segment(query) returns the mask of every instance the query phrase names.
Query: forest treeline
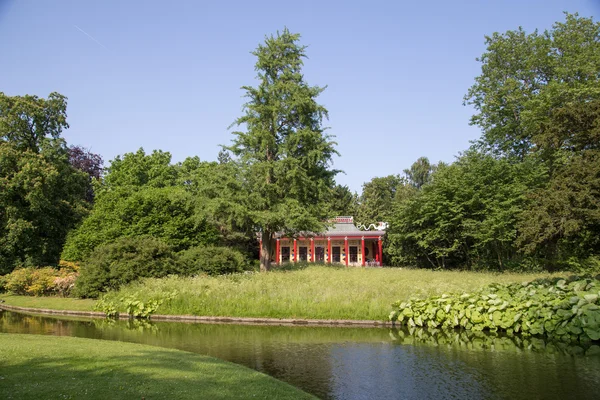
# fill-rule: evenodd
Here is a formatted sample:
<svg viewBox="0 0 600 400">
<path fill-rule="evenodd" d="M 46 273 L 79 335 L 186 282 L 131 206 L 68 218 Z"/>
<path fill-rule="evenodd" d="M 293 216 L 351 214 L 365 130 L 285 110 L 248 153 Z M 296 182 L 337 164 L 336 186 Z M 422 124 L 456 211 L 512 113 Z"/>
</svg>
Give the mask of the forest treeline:
<svg viewBox="0 0 600 400">
<path fill-rule="evenodd" d="M 258 256 L 257 231 L 269 236 L 279 228 L 295 233 L 335 215 L 354 215 L 357 223 L 389 222 L 389 228 L 383 246 L 387 265 L 442 269 L 460 268 L 498 270 L 576 269 L 599 266 L 600 245 L 600 25 L 590 19 L 569 13 L 549 31 L 528 33 L 520 29 L 486 37 L 487 51 L 478 59 L 482 70 L 463 100 L 475 110 L 471 123 L 481 128 L 482 136 L 452 162 L 433 164 L 424 156 L 400 174 L 374 178 L 364 184 L 360 195 L 335 182 L 336 171 L 329 168 L 335 145 L 319 125 L 327 111 L 313 101 L 323 89 L 305 85 L 299 72 L 301 61 L 288 59 L 283 75 L 272 75 L 268 66 L 259 89 L 247 88 L 249 98 L 257 97 L 237 123 L 249 127 L 249 133 L 237 132 L 231 147 L 223 147 L 215 163 L 194 157 L 173 164 L 169 153 L 157 150 L 147 154 L 143 149 L 114 158 L 105 168 L 101 157 L 80 146 L 69 146 L 60 134 L 67 128 L 67 97 L 54 92 L 46 98 L 0 95 L 0 276 L 22 266 L 57 265 L 59 260 L 88 261 L 103 246 L 108 249 L 146 246 L 148 260 L 171 256 L 187 260 L 167 271 L 173 273 L 210 253 L 240 265 Z M 260 95 L 281 93 L 292 81 L 294 90 L 281 99 L 297 96 L 305 114 L 298 114 L 292 106 L 282 108 L 281 126 L 286 126 L 279 155 L 260 148 L 251 127 L 263 124 Z M 276 47 L 292 48 L 299 36 L 285 31 L 268 46 L 257 48 L 258 66 L 274 61 L 267 52 Z M 308 150 L 296 144 L 307 139 L 314 146 Z M 262 153 L 270 157 L 257 163 Z M 296 47 L 300 55 L 305 47 Z"/>
</svg>

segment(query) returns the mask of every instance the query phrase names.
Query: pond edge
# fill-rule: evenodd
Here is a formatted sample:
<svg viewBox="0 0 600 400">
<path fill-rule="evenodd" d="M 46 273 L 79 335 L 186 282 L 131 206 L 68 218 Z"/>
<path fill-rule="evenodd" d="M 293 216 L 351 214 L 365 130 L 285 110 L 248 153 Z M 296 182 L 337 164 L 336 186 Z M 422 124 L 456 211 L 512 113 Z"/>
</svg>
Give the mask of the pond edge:
<svg viewBox="0 0 600 400">
<path fill-rule="evenodd" d="M 242 324 L 265 325 L 309 326 L 361 327 L 390 327 L 394 326 L 393 322 L 370 320 L 339 320 L 284 318 L 285 319 L 257 317 L 236 317 L 214 316 L 174 315 L 152 315 L 150 320 L 155 321 L 189 322 L 194 323 L 221 323 Z M 0 304 L 0 310 L 41 314 L 72 316 L 86 317 L 91 318 L 107 318 L 103 312 L 89 311 L 58 310 L 23 307 Z M 129 315 L 119 315 L 119 319 L 129 319 Z"/>
</svg>

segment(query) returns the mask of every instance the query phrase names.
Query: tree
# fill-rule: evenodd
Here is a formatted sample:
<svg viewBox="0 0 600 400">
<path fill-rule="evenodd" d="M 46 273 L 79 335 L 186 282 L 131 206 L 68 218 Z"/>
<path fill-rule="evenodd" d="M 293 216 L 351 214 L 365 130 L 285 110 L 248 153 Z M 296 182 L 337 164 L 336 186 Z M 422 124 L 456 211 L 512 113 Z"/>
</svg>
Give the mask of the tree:
<svg viewBox="0 0 600 400">
<path fill-rule="evenodd" d="M 63 258 L 72 261 L 83 261 L 99 246 L 110 243 L 122 237 L 135 237 L 150 235 L 161 240 L 176 251 L 184 250 L 190 247 L 205 244 L 215 244 L 219 238 L 218 233 L 203 215 L 199 216 L 197 210 L 197 198 L 189 189 L 190 182 L 181 179 L 182 170 L 189 171 L 201 165 L 198 159 L 190 159 L 180 165 L 170 164 L 171 156 L 168 152 L 156 151 L 148 155 L 141 149 L 134 153 L 130 153 L 115 158 L 111 163 L 103 180 L 98 184 L 94 206 L 90 214 L 77 229 L 70 233 L 64 247 Z"/>
<path fill-rule="evenodd" d="M 434 174 L 432 181 L 412 196 L 397 205 L 389 225 L 386 253 L 393 264 L 435 268 L 490 268 L 503 269 L 521 260 L 514 242 L 518 234 L 517 227 L 518 219 L 526 205 L 528 191 L 543 182 L 544 168 L 534 162 L 513 163 L 503 157 L 499 159 L 470 149 L 450 166 L 441 165 Z"/>
<path fill-rule="evenodd" d="M 550 268 L 566 263 L 571 257 L 581 260 L 600 253 L 600 100 L 580 103 L 568 103 L 552 112 L 549 123 L 534 138 L 536 146 L 540 149 L 538 156 L 548 166 L 549 178 L 546 185 L 531 192 L 529 206 L 520 218 L 518 244 L 523 251 L 541 258 Z"/>
<path fill-rule="evenodd" d="M 332 215 L 341 216 L 355 216 L 358 211 L 358 195 L 351 192 L 348 186 L 344 186 L 337 184 L 332 190 L 331 199 L 329 203 Z"/>
<path fill-rule="evenodd" d="M 11 143 L 0 141 L 0 275 L 9 272 L 17 266 L 40 266 L 57 264 L 62 247 L 68 232 L 79 222 L 87 210 L 84 206 L 84 200 L 86 184 L 86 176 L 69 165 L 66 157 L 59 158 L 52 149 L 46 148 L 43 153 L 39 154 L 31 150 L 21 150 Z"/>
<path fill-rule="evenodd" d="M 473 105 L 477 113 L 471 119 L 472 124 L 480 126 L 483 131 L 482 144 L 496 152 L 521 158 L 536 148 L 533 137 L 539 133 L 542 126 L 548 126 L 550 116 L 554 110 L 566 103 L 591 101 L 600 99 L 600 25 L 591 19 L 567 13 L 565 22 L 554 23 L 552 30 L 527 34 L 522 28 L 502 34 L 496 33 L 486 38 L 487 50 L 478 61 L 482 62 L 482 74 L 477 78 L 465 97 L 465 103 Z"/>
<path fill-rule="evenodd" d="M 246 201 L 249 218 L 262 236 L 261 271 L 270 270 L 271 242 L 276 232 L 283 231 L 292 234 L 301 231 L 323 231 L 326 214 L 322 206 L 328 197 L 336 171 L 331 169 L 332 156 L 336 153 L 335 144 L 322 126 L 323 119 L 327 117 L 327 110 L 316 102 L 316 98 L 323 92 L 324 88 L 307 85 L 302 74 L 303 60 L 306 56 L 306 47 L 299 44 L 300 35 L 291 33 L 286 29 L 281 33 L 268 37 L 252 54 L 258 58 L 255 67 L 258 74 L 259 87 L 243 86 L 248 101 L 244 106 L 244 115 L 236 120 L 234 125 L 246 127 L 246 131 L 236 131 L 232 146 L 228 148 L 238 158 L 247 194 Z"/>
<path fill-rule="evenodd" d="M 69 162 L 74 168 L 87 174 L 88 178 L 88 187 L 86 193 L 86 199 L 89 203 L 93 203 L 94 197 L 93 182 L 100 179 L 103 171 L 103 158 L 98 154 L 92 153 L 91 151 L 80 146 L 70 146 L 68 150 Z"/>
<path fill-rule="evenodd" d="M 420 189 L 424 185 L 429 182 L 432 173 L 435 169 L 435 166 L 431 165 L 427 157 L 421 157 L 411 165 L 410 169 L 406 169 L 402 172 L 404 172 L 410 184 L 417 189 Z"/>
<path fill-rule="evenodd" d="M 19 150 L 28 150 L 38 154 L 47 142 L 60 139 L 61 132 L 69 126 L 66 121 L 67 98 L 59 93 L 53 92 L 45 99 L 30 95 L 20 96 L 8 96 L 0 91 L 0 138 L 11 143 Z"/>
<path fill-rule="evenodd" d="M 85 199 L 86 176 L 70 165 L 65 142 L 60 136 L 62 130 L 68 127 L 66 120 L 66 97 L 52 92 L 47 99 L 29 95 L 9 97 L 0 92 L 0 274 L 21 265 L 34 266 L 57 264 L 62 246 L 68 231 L 75 226 L 86 213 Z"/>
<path fill-rule="evenodd" d="M 231 156 L 229 152 L 227 150 L 223 149 L 219 151 L 218 156 L 218 162 L 221 164 L 229 163 L 231 160 Z"/>
<path fill-rule="evenodd" d="M 392 211 L 394 202 L 398 188 L 406 183 L 404 178 L 397 175 L 389 175 L 385 177 L 375 177 L 370 181 L 363 184 L 363 190 L 360 199 L 360 203 L 357 214 L 357 221 L 362 224 L 367 224 L 383 221 L 388 222 L 392 215 Z"/>
</svg>

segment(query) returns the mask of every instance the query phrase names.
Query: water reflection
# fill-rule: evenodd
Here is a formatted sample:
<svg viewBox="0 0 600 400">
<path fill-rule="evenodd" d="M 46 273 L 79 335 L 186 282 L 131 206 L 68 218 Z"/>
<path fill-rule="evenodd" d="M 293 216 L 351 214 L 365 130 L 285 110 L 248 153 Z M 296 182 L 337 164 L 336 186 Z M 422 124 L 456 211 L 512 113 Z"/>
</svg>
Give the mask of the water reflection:
<svg viewBox="0 0 600 400">
<path fill-rule="evenodd" d="M 217 357 L 248 366 L 294 385 L 321 398 L 351 399 L 396 398 L 408 399 L 447 398 L 480 398 L 503 399 L 534 398 L 596 398 L 600 390 L 600 357 L 591 355 L 599 350 L 596 346 L 581 348 L 546 343 L 537 339 L 522 339 L 461 332 L 437 333 L 391 329 L 259 326 L 135 321 L 87 320 L 36 316 L 0 311 L 0 332 L 14 332 L 73 336 L 141 343 L 185 350 Z"/>
</svg>

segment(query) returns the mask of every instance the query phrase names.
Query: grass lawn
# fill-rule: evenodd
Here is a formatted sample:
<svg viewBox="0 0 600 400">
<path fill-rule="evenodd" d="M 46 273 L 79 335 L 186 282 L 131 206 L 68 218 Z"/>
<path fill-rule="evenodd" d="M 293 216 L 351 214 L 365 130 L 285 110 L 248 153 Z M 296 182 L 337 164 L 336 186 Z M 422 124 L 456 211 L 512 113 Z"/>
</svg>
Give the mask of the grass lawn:
<svg viewBox="0 0 600 400">
<path fill-rule="evenodd" d="M 232 399 L 236 398 L 279 399 L 307 399 L 314 398 L 304 392 L 285 383 L 250 369 L 217 359 L 192 353 L 137 344 L 66 337 L 8 334 L 0 334 L 0 398 L 5 399 L 148 399 Z"/>
<path fill-rule="evenodd" d="M 91 299 L 79 299 L 56 297 L 45 297 L 23 296 L 8 294 L 0 294 L 0 300 L 4 300 L 7 305 L 36 308 L 62 310 L 88 311 L 92 311 L 96 301 Z"/>
<path fill-rule="evenodd" d="M 118 303 L 123 296 L 131 295 L 140 300 L 167 298 L 171 293 L 171 300 L 165 301 L 158 310 L 157 314 L 184 314 L 214 316 L 332 319 L 386 320 L 391 310 L 391 303 L 397 300 L 456 292 L 472 291 L 490 283 L 523 282 L 551 275 L 547 274 L 523 274 L 438 271 L 390 268 L 337 268 L 312 266 L 301 270 L 246 274 L 213 277 L 146 279 L 123 288 L 118 292 L 106 294 L 106 299 Z"/>
</svg>

